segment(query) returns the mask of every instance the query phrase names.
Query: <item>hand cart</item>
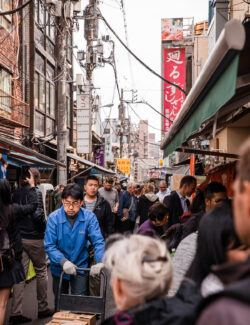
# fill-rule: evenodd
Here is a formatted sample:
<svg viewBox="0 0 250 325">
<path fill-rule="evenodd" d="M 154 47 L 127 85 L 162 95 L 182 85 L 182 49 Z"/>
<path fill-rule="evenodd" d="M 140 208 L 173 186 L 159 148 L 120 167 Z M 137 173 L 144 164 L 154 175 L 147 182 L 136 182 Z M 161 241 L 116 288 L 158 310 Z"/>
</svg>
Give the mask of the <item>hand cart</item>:
<svg viewBox="0 0 250 325">
<path fill-rule="evenodd" d="M 79 313 L 90 313 L 95 314 L 100 316 L 102 323 L 105 318 L 105 305 L 106 301 L 107 281 L 107 277 L 103 269 L 100 274 L 103 279 L 103 283 L 101 280 L 101 289 L 100 287 L 101 295 L 99 296 L 84 296 L 80 295 L 62 294 L 61 291 L 64 272 L 61 273 L 59 285 L 58 296 L 58 303 L 56 307 L 57 312 L 61 310 L 74 312 Z M 90 268 L 78 268 L 75 270 L 80 271 L 90 272 Z"/>
</svg>

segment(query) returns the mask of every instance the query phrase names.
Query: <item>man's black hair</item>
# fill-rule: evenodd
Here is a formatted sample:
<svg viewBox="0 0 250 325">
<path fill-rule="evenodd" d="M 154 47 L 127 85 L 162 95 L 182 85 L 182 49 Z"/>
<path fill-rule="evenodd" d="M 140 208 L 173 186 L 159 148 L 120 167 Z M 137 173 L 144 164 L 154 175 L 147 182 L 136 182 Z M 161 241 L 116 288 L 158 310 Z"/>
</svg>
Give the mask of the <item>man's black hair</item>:
<svg viewBox="0 0 250 325">
<path fill-rule="evenodd" d="M 193 280 L 199 285 L 200 285 L 205 277 L 210 273 L 212 265 L 219 265 L 225 263 L 227 260 L 227 254 L 229 245 L 232 244 L 231 249 L 235 249 L 241 245 L 240 241 L 234 229 L 233 212 L 229 203 L 223 203 L 208 212 L 201 220 L 198 233 L 196 254 L 190 267 L 186 275 L 189 278 Z"/>
<path fill-rule="evenodd" d="M 83 191 L 81 187 L 77 184 L 76 183 L 72 183 L 72 184 L 67 185 L 64 189 L 62 193 L 62 199 L 65 199 L 69 197 L 70 195 L 73 199 L 78 200 L 83 200 Z"/>
<path fill-rule="evenodd" d="M 169 213 L 169 209 L 162 203 L 160 202 L 158 202 L 154 204 L 149 208 L 149 211 L 148 216 L 151 221 L 155 221 L 156 219 L 160 221 L 162 221 L 167 214 Z"/>
<path fill-rule="evenodd" d="M 197 181 L 195 177 L 188 175 L 186 176 L 184 176 L 181 180 L 180 184 L 180 188 L 182 188 L 184 184 L 190 185 L 191 184 L 195 182 L 196 183 Z"/>
<path fill-rule="evenodd" d="M 89 175 L 85 180 L 85 184 L 87 184 L 88 181 L 91 180 L 97 181 L 99 184 L 99 180 L 97 176 L 93 175 Z"/>
<path fill-rule="evenodd" d="M 213 196 L 214 193 L 227 193 L 227 191 L 226 187 L 222 184 L 218 182 L 210 182 L 206 187 L 204 191 L 204 198 L 211 200 Z"/>
</svg>

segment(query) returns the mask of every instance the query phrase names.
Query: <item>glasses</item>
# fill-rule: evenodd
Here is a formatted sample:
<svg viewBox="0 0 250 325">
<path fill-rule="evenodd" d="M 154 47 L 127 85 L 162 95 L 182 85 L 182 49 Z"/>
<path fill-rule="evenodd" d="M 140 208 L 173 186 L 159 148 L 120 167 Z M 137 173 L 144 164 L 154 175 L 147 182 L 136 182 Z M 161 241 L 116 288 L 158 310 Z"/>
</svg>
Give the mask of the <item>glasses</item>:
<svg viewBox="0 0 250 325">
<path fill-rule="evenodd" d="M 164 256 L 165 257 L 161 257 L 161 256 L 156 258 L 152 258 L 147 256 L 144 256 L 142 260 L 142 263 L 143 265 L 146 261 L 146 263 L 157 262 L 161 261 L 163 262 L 167 262 L 168 260 L 168 258 Z"/>
<path fill-rule="evenodd" d="M 74 209 L 75 208 L 80 206 L 79 202 L 64 202 L 64 206 L 67 207 L 71 207 L 71 205 Z"/>
</svg>

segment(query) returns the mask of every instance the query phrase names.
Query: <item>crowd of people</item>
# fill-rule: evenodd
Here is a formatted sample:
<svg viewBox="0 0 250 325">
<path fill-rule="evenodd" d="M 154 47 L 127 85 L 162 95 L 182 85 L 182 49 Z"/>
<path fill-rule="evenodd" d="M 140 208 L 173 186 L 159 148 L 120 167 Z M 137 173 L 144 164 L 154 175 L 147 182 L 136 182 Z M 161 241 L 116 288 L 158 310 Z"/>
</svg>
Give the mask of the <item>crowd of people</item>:
<svg viewBox="0 0 250 325">
<path fill-rule="evenodd" d="M 55 205 L 55 211 L 45 218 L 42 195 L 38 187 L 40 176 L 38 169 L 30 168 L 21 188 L 12 193 L 8 181 L 4 179 L 0 181 L 0 325 L 4 322 L 5 312 L 12 287 L 13 295 L 9 325 L 29 322 L 31 319 L 22 314 L 22 303 L 26 278 L 30 261 L 32 261 L 36 274 L 37 288 L 38 318 L 51 317 L 58 306 L 58 296 L 60 276 L 64 271 L 61 292 L 67 294 L 99 296 L 100 292 L 100 273 L 103 268 L 110 273 L 112 290 L 118 313 L 104 321 L 104 324 L 164 324 L 229 325 L 248 324 L 250 317 L 250 257 L 250 138 L 242 147 L 237 169 L 237 176 L 234 182 L 234 197 L 229 199 L 225 186 L 217 182 L 210 182 L 204 187 L 198 185 L 195 177 L 188 175 L 182 178 L 178 189 L 171 192 L 165 181 L 160 182 L 158 193 L 153 184 L 144 184 L 128 183 L 124 189 L 111 177 L 107 177 L 101 187 L 98 177 L 92 175 L 88 176 L 83 187 L 75 183 L 57 186 L 52 194 Z M 52 275 L 55 309 L 48 309 L 48 275 L 46 253 L 49 260 L 49 267 Z M 90 268 L 90 275 L 79 268 Z"/>
</svg>

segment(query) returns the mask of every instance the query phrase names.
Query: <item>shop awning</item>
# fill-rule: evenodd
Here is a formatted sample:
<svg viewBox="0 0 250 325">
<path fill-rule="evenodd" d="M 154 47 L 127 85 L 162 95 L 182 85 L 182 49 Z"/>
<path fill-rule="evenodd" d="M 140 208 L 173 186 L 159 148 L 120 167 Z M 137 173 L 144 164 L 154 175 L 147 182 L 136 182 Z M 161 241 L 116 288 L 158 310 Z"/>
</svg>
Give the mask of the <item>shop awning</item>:
<svg viewBox="0 0 250 325">
<path fill-rule="evenodd" d="M 237 87 L 237 81 L 240 52 L 244 47 L 246 37 L 246 33 L 242 24 L 236 20 L 231 20 L 226 25 L 217 42 L 213 51 L 209 57 L 199 77 L 196 81 L 185 101 L 173 124 L 161 143 L 161 147 L 164 151 L 164 157 L 166 157 L 184 143 L 192 134 L 198 130 L 202 123 L 212 117 L 228 102 L 233 98 L 236 93 Z"/>
<path fill-rule="evenodd" d="M 76 161 L 78 161 L 84 165 L 85 165 L 94 169 L 104 174 L 113 175 L 116 173 L 111 170 L 106 168 L 99 166 L 87 160 L 80 157 L 80 156 L 68 153 L 67 152 L 67 157 L 68 157 Z"/>
<path fill-rule="evenodd" d="M 19 167 L 26 166 L 26 165 L 32 167 L 38 167 L 53 168 L 54 166 L 54 164 L 49 163 L 45 161 L 32 156 L 28 155 L 13 151 L 10 151 L 8 155 L 8 163 Z"/>
<path fill-rule="evenodd" d="M 26 166 L 27 165 L 39 167 L 52 168 L 58 165 L 65 167 L 66 167 L 64 164 L 47 156 L 33 150 L 22 145 L 18 143 L 16 143 L 6 138 L 0 136 L 0 151 L 8 156 L 8 161 L 13 163 L 12 164 L 18 167 Z"/>
</svg>

